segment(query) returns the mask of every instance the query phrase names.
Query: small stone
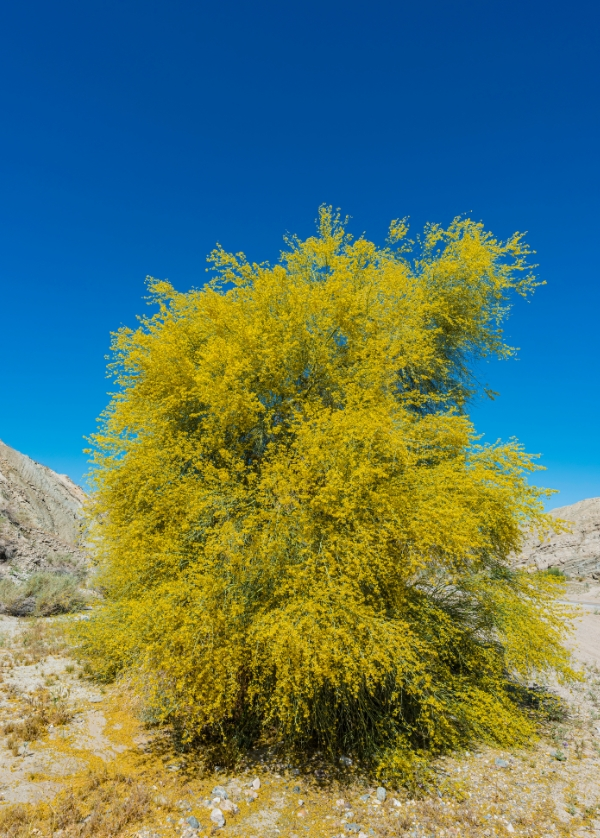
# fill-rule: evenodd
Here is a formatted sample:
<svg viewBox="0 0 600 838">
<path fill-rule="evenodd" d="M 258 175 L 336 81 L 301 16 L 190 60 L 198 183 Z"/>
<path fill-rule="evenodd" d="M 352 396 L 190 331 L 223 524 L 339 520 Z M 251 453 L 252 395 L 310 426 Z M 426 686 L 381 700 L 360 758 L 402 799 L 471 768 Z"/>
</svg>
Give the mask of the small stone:
<svg viewBox="0 0 600 838">
<path fill-rule="evenodd" d="M 305 806 L 304 805 L 304 800 L 300 799 L 298 802 L 298 806 L 301 807 Z"/>
<path fill-rule="evenodd" d="M 378 787 L 376 793 L 377 798 L 380 802 L 384 802 L 386 799 L 387 793 L 385 788 L 383 787 Z"/>
<path fill-rule="evenodd" d="M 195 816 L 191 816 L 187 818 L 187 824 L 194 829 L 198 829 L 200 828 L 200 824 L 196 817 Z"/>
<path fill-rule="evenodd" d="M 261 782 L 259 778 L 255 778 L 251 783 L 249 787 L 256 791 L 260 789 L 261 787 Z"/>
<path fill-rule="evenodd" d="M 307 815 L 306 810 L 302 809 L 300 809 L 297 813 L 297 817 L 302 818 L 303 818 Z"/>
<path fill-rule="evenodd" d="M 367 834 L 361 831 L 358 834 L 358 838 L 367 838 Z"/>
<path fill-rule="evenodd" d="M 248 801 L 249 802 L 255 801 L 258 797 L 257 793 L 253 791 L 246 791 L 245 793 Z"/>
<path fill-rule="evenodd" d="M 222 811 L 228 812 L 232 814 L 238 814 L 239 810 L 238 806 L 230 800 L 227 799 L 221 802 L 220 807 Z"/>
<path fill-rule="evenodd" d="M 225 819 L 223 813 L 219 808 L 214 808 L 211 813 L 211 820 L 219 829 L 225 825 Z"/>
<path fill-rule="evenodd" d="M 222 786 L 219 785 L 212 789 L 212 796 L 217 796 L 222 799 L 227 799 L 228 795 L 226 789 Z"/>
<path fill-rule="evenodd" d="M 300 793 L 301 791 L 301 790 L 300 786 L 297 785 L 291 790 L 295 793 Z"/>
<path fill-rule="evenodd" d="M 351 822 L 345 825 L 345 829 L 350 832 L 354 832 L 359 833 L 361 832 L 361 828 L 359 824 Z"/>
<path fill-rule="evenodd" d="M 506 828 L 509 833 L 514 833 L 514 828 L 510 822 L 508 824 L 507 822 Z"/>
<path fill-rule="evenodd" d="M 369 798 L 370 798 L 370 794 L 366 793 L 368 794 L 361 795 L 360 800 L 364 802 L 368 802 Z"/>
<path fill-rule="evenodd" d="M 402 802 L 399 800 L 395 798 L 392 798 L 392 803 L 394 807 L 400 807 L 402 806 Z"/>
<path fill-rule="evenodd" d="M 339 760 L 340 763 L 346 766 L 351 766 L 352 764 L 352 759 L 346 756 L 341 756 Z"/>
<path fill-rule="evenodd" d="M 495 765 L 500 768 L 505 768 L 509 767 L 509 763 L 506 759 L 496 758 L 495 761 Z"/>
</svg>

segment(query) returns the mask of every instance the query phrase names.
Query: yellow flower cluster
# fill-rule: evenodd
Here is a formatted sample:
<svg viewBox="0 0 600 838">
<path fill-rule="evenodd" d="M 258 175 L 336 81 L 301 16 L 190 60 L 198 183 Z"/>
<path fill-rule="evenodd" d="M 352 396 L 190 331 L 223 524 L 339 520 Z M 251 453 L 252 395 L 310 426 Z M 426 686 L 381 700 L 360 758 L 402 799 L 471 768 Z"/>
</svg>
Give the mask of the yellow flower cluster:
<svg viewBox="0 0 600 838">
<path fill-rule="evenodd" d="M 157 717 L 176 723 L 186 738 L 215 735 L 245 743 L 269 736 L 294 746 L 310 743 L 393 767 L 407 748 L 439 750 L 477 737 L 504 743 L 531 735 L 531 725 L 515 698 L 515 684 L 546 671 L 571 672 L 562 642 L 565 620 L 550 577 L 512 571 L 507 558 L 520 547 L 523 526 L 548 527 L 540 490 L 526 482 L 534 461 L 516 442 L 481 447 L 465 408 L 474 392 L 473 366 L 481 357 L 511 355 L 500 330 L 511 293 L 528 294 L 536 284 L 527 267 L 528 249 L 518 234 L 502 243 L 471 220 L 456 219 L 447 230 L 431 224 L 414 244 L 404 221 L 392 222 L 388 247 L 350 237 L 337 213 L 322 207 L 317 234 L 303 241 L 291 237 L 278 265 L 256 264 L 218 249 L 212 254 L 213 278 L 203 289 L 178 294 L 167 281 L 148 280 L 158 312 L 114 336 L 116 391 L 93 439 L 95 489 L 90 517 L 105 598 L 90 621 L 82 624 L 83 650 L 99 674 L 107 678 L 122 670 L 133 673 Z"/>
</svg>

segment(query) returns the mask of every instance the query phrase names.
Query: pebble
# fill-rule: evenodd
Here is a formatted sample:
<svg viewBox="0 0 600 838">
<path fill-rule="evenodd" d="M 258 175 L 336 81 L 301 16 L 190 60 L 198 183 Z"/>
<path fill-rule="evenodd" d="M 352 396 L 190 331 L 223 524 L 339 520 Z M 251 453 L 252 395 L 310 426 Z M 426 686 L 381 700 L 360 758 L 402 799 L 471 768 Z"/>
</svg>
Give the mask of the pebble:
<svg viewBox="0 0 600 838">
<path fill-rule="evenodd" d="M 354 832 L 359 833 L 361 832 L 361 828 L 359 824 L 355 823 L 351 822 L 353 823 L 348 823 L 345 825 L 345 829 L 350 832 Z"/>
<path fill-rule="evenodd" d="M 301 787 L 299 786 L 294 786 L 293 790 L 291 790 L 295 793 L 300 793 L 301 791 Z"/>
<path fill-rule="evenodd" d="M 236 814 L 240 811 L 237 805 L 231 801 L 227 799 L 220 803 L 220 809 L 223 811 L 228 812 L 232 814 Z"/>
<path fill-rule="evenodd" d="M 378 787 L 376 793 L 377 798 L 380 802 L 384 802 L 386 799 L 387 793 L 385 788 L 383 787 Z"/>
<path fill-rule="evenodd" d="M 255 778 L 251 783 L 249 787 L 256 791 L 260 789 L 261 787 L 261 782 L 259 778 Z"/>
<path fill-rule="evenodd" d="M 191 816 L 187 818 L 187 824 L 194 829 L 198 829 L 200 828 L 200 824 L 196 817 L 195 816 Z"/>
<path fill-rule="evenodd" d="M 222 786 L 218 785 L 213 788 L 212 793 L 213 796 L 217 796 L 220 798 L 225 799 L 229 798 L 226 789 Z"/>
<path fill-rule="evenodd" d="M 211 821 L 219 828 L 225 826 L 225 819 L 223 813 L 220 808 L 214 808 L 211 813 Z"/>
<path fill-rule="evenodd" d="M 166 806 L 168 803 L 166 796 L 158 794 L 153 797 L 153 802 L 158 805 L 162 806 Z"/>
<path fill-rule="evenodd" d="M 339 760 L 340 763 L 346 766 L 350 766 L 354 763 L 352 763 L 352 759 L 346 756 L 341 756 Z"/>
<path fill-rule="evenodd" d="M 509 762 L 507 760 L 499 758 L 495 758 L 495 765 L 500 768 L 505 768 L 509 766 Z"/>
</svg>

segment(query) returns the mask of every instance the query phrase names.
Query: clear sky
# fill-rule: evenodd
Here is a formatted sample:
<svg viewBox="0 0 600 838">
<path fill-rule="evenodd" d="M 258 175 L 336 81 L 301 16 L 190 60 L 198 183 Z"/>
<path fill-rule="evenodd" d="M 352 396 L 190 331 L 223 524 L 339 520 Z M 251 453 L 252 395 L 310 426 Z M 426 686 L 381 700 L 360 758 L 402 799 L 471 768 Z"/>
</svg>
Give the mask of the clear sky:
<svg viewBox="0 0 600 838">
<path fill-rule="evenodd" d="M 500 1 L 340 2 L 329 0 L 230 2 L 101 0 L 40 2 L 21 0 L 0 6 L 0 288 L 1 292 L 0 439 L 79 481 L 87 467 L 81 449 L 107 399 L 104 366 L 110 331 L 144 311 L 144 276 L 168 277 L 180 291 L 204 283 L 205 257 L 216 241 L 258 260 L 276 260 L 284 231 L 311 234 L 319 204 L 330 203 L 353 217 L 351 230 L 383 243 L 390 219 L 410 215 L 414 229 L 429 220 L 447 224 L 456 214 L 469 213 L 501 237 L 526 229 L 546 283 L 529 303 L 518 303 L 508 326 L 509 339 L 520 348 L 519 361 L 489 364 L 481 373 L 500 396 L 493 404 L 477 404 L 472 414 L 488 440 L 518 436 L 529 450 L 542 453 L 548 471 L 538 481 L 561 490 L 551 507 L 600 494 L 599 391 L 599 239 L 600 5 L 596 2 Z"/>
</svg>

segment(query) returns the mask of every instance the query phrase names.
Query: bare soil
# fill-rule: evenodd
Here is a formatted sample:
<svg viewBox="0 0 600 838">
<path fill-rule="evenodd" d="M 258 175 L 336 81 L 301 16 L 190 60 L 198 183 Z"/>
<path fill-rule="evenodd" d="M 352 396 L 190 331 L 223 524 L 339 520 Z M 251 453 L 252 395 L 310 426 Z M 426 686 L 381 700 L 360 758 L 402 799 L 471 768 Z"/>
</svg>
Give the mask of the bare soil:
<svg viewBox="0 0 600 838">
<path fill-rule="evenodd" d="M 0 838 L 93 838 L 141 838 L 209 836 L 217 832 L 239 838 L 288 838 L 351 836 L 366 838 L 445 836 L 600 836 L 600 585 L 573 585 L 568 598 L 584 603 L 572 647 L 584 671 L 584 680 L 562 693 L 569 705 L 569 715 L 548 724 L 543 737 L 526 749 L 510 752 L 485 747 L 437 761 L 435 785 L 415 796 L 401 789 L 387 789 L 384 802 L 377 799 L 376 789 L 349 773 L 332 777 L 310 763 L 301 771 L 264 756 L 235 774 L 203 772 L 192 756 L 175 753 L 165 735 L 145 728 L 126 683 L 104 689 L 86 679 L 70 655 L 65 636 L 65 622 L 81 617 L 30 619 L 0 617 L 0 785 Z M 219 829 L 210 814 L 220 808 L 226 823 Z M 216 786 L 224 787 L 227 798 L 215 791 Z M 250 788 L 259 779 L 259 789 Z"/>
</svg>

